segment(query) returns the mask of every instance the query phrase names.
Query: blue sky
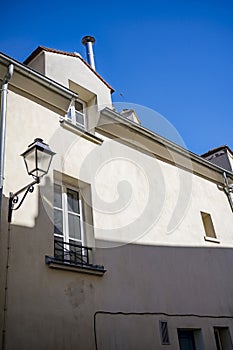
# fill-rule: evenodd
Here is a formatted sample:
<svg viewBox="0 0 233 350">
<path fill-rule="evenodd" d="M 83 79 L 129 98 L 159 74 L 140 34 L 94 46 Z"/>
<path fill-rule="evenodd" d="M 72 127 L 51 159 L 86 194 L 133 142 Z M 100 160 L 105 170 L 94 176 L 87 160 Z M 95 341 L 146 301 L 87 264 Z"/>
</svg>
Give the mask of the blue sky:
<svg viewBox="0 0 233 350">
<path fill-rule="evenodd" d="M 197 154 L 201 154 L 212 148 L 225 144 L 233 148 L 232 131 L 233 101 L 233 1 L 197 1 L 161 0 L 137 2 L 133 1 L 67 1 L 62 3 L 42 1 L 38 2 L 12 1 L 9 6 L 6 1 L 1 5 L 2 10 L 0 44 L 0 51 L 20 61 L 24 60 L 37 46 L 41 45 L 66 51 L 79 51 L 85 58 L 85 50 L 81 43 L 81 38 L 85 35 L 92 35 L 96 37 L 95 54 L 97 70 L 114 88 L 113 101 L 118 102 L 138 104 L 156 111 L 177 129 L 188 149 Z M 140 116 L 144 124 L 155 131 L 159 131 L 156 117 Z"/>
</svg>

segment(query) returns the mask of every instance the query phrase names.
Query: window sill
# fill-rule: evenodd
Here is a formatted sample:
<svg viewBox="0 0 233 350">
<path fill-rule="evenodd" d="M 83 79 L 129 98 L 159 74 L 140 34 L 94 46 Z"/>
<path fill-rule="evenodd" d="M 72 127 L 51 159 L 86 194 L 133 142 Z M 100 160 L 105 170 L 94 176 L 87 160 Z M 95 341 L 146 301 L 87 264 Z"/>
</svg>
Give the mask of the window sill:
<svg viewBox="0 0 233 350">
<path fill-rule="evenodd" d="M 48 266 L 49 268 L 60 269 L 70 271 L 83 273 L 101 276 L 103 276 L 106 271 L 103 266 L 95 265 L 81 265 L 63 262 L 53 257 L 47 256 L 45 256 L 45 262 Z"/>
<path fill-rule="evenodd" d="M 75 134 L 79 135 L 88 140 L 92 142 L 100 145 L 103 143 L 103 139 L 100 138 L 94 135 L 82 128 L 77 126 L 66 120 L 62 118 L 60 120 L 60 125 L 64 128 L 75 133 Z"/>
<path fill-rule="evenodd" d="M 218 238 L 216 238 L 206 236 L 204 236 L 205 241 L 216 243 L 218 243 L 219 245 L 220 241 Z"/>
</svg>

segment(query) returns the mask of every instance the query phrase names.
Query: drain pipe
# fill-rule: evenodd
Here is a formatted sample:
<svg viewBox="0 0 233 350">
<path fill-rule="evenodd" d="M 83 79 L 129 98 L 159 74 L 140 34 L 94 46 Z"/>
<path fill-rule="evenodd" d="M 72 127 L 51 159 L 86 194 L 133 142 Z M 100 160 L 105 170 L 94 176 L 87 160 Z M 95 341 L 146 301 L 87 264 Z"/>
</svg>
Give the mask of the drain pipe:
<svg viewBox="0 0 233 350">
<path fill-rule="evenodd" d="M 232 213 L 233 211 L 233 200 L 232 196 L 233 190 L 233 184 L 229 184 L 228 178 L 227 177 L 226 172 L 223 172 L 223 175 L 225 186 L 218 185 L 218 188 L 226 193 L 226 194 L 228 198 L 229 203 L 231 207 Z"/>
<path fill-rule="evenodd" d="M 232 212 L 233 210 L 233 201 L 232 197 L 233 189 L 233 185 L 230 185 L 228 181 L 226 173 L 224 171 L 223 175 L 225 183 L 225 185 L 224 190 L 228 198 L 231 208 Z"/>
<path fill-rule="evenodd" d="M 7 102 L 8 84 L 8 83 L 11 78 L 13 74 L 14 68 L 13 64 L 8 65 L 8 70 L 2 82 L 1 91 L 1 110 L 0 131 L 0 224 L 1 226 L 2 208 L 3 189 L 4 173 L 4 169 L 5 147 L 6 125 Z M 0 229 L 1 231 L 1 227 L 0 225 Z"/>
</svg>

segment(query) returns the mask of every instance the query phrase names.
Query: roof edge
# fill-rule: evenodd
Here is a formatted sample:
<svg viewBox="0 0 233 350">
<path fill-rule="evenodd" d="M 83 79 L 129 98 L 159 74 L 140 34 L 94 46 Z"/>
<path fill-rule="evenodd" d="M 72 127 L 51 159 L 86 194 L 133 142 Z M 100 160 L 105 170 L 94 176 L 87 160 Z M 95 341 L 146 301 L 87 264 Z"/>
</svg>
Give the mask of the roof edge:
<svg viewBox="0 0 233 350">
<path fill-rule="evenodd" d="M 148 137 L 156 141 L 161 143 L 167 147 L 178 153 L 182 154 L 184 156 L 189 158 L 193 161 L 195 161 L 221 174 L 224 172 L 233 180 L 233 173 L 209 161 L 202 157 L 175 143 L 156 133 L 151 130 L 144 127 L 143 126 L 123 117 L 122 115 L 115 111 L 107 107 L 100 111 L 105 115 L 116 120 L 120 120 L 118 121 L 128 126 L 138 132 L 143 134 Z M 228 148 L 230 150 L 229 146 L 223 146 Z"/>
<path fill-rule="evenodd" d="M 115 91 L 109 83 L 97 72 L 81 57 L 82 56 L 76 53 L 68 52 L 55 49 L 49 48 L 43 46 L 39 46 L 24 60 L 23 64 L 27 65 L 43 51 L 53 53 L 59 54 L 80 59 L 98 78 L 110 89 L 111 93 L 112 93 Z"/>
<path fill-rule="evenodd" d="M 5 54 L 0 52 L 0 63 L 1 63 L 7 67 L 8 65 L 12 63 L 15 67 L 18 72 L 26 76 L 28 76 L 41 84 L 46 86 L 63 95 L 65 95 L 70 98 L 77 98 L 78 96 L 79 95 L 69 89 L 42 74 L 16 60 Z"/>
<path fill-rule="evenodd" d="M 201 157 L 203 157 L 204 158 L 209 156 L 215 153 L 225 149 L 233 156 L 233 152 L 230 147 L 226 145 L 223 145 L 212 149 L 201 155 Z"/>
</svg>

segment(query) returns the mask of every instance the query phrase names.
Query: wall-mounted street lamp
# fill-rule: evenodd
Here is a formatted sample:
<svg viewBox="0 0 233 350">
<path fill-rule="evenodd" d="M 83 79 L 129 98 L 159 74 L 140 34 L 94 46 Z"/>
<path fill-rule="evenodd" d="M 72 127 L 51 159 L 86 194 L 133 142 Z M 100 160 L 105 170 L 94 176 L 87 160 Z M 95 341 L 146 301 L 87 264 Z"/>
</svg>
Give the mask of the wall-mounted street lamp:
<svg viewBox="0 0 233 350">
<path fill-rule="evenodd" d="M 35 180 L 15 193 L 10 193 L 8 213 L 8 222 L 11 222 L 13 210 L 19 209 L 28 193 L 28 192 L 32 193 L 34 189 L 34 184 L 39 184 L 42 177 L 48 173 L 51 163 L 52 159 L 55 154 L 50 148 L 49 145 L 45 144 L 42 139 L 36 138 L 33 143 L 29 145 L 27 150 L 20 155 L 23 156 L 28 174 L 34 178 Z M 18 205 L 19 198 L 18 196 L 22 193 L 24 193 L 22 198 Z"/>
</svg>

